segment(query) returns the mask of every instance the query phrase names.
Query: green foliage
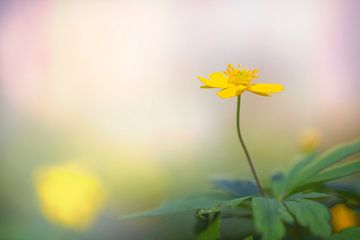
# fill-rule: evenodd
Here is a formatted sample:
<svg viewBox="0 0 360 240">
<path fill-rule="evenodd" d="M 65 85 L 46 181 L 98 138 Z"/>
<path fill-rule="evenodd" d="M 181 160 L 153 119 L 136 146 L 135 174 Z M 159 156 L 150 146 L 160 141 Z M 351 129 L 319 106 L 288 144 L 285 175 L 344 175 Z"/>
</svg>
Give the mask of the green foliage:
<svg viewBox="0 0 360 240">
<path fill-rule="evenodd" d="M 248 200 L 251 196 L 240 198 L 235 198 L 226 194 L 222 193 L 211 193 L 213 194 L 208 194 L 193 196 L 189 196 L 184 198 L 180 198 L 173 201 L 166 202 L 159 207 L 143 212 L 131 214 L 123 217 L 123 219 L 139 218 L 148 217 L 156 217 L 171 214 L 182 212 L 191 211 L 196 211 L 196 217 L 202 217 L 203 215 L 220 212 L 223 208 L 237 208 L 243 201 Z"/>
<path fill-rule="evenodd" d="M 348 228 L 338 233 L 333 235 L 326 239 L 327 240 L 359 240 L 360 238 L 360 227 L 351 227 L 353 228 Z"/>
<path fill-rule="evenodd" d="M 331 181 L 333 182 L 328 182 L 323 184 L 323 187 L 324 191 L 330 192 L 334 192 L 339 197 L 358 204 L 359 208 L 360 206 L 360 186 L 357 181 L 347 182 L 343 182 Z"/>
<path fill-rule="evenodd" d="M 263 240 L 278 240 L 282 238 L 285 234 L 285 228 L 284 223 L 288 223 L 290 224 L 294 222 L 293 218 L 280 201 L 270 198 L 258 197 L 254 197 L 252 200 L 253 213 L 255 230 L 261 234 Z"/>
<path fill-rule="evenodd" d="M 253 182 L 249 181 L 244 181 L 236 180 L 238 181 L 222 180 L 216 180 L 218 181 L 213 181 L 212 183 L 215 187 L 228 193 L 236 197 L 245 197 L 247 196 L 259 194 L 259 191 L 257 187 Z"/>
<path fill-rule="evenodd" d="M 303 180 L 307 179 L 307 177 L 311 177 L 316 175 L 319 172 L 346 158 L 360 151 L 360 139 L 354 141 L 349 143 L 345 143 L 332 148 L 329 150 L 320 155 L 312 164 L 308 164 L 302 172 L 300 179 Z"/>
<path fill-rule="evenodd" d="M 153 217 L 189 211 L 196 211 L 200 209 L 213 208 L 219 204 L 226 202 L 227 200 L 231 200 L 234 198 L 227 194 L 219 193 L 211 193 L 207 194 L 194 196 L 190 196 L 182 198 L 177 199 L 173 201 L 166 202 L 159 207 L 143 212 L 133 214 L 123 217 L 127 219 L 130 218 Z"/>
<path fill-rule="evenodd" d="M 334 147 L 320 155 L 315 152 L 310 153 L 306 155 L 296 164 L 290 169 L 288 174 L 280 179 L 272 180 L 272 189 L 275 197 L 280 199 L 290 194 L 298 192 L 311 187 L 317 184 L 338 179 L 355 173 L 360 171 L 360 165 L 359 160 L 340 166 L 335 167 L 331 169 L 331 167 L 348 157 L 360 151 L 360 139 L 359 139 L 352 142 L 339 145 Z"/>
<path fill-rule="evenodd" d="M 295 191 L 305 185 L 304 182 L 311 182 L 322 174 L 320 172 L 324 171 L 335 164 L 356 153 L 360 151 L 360 139 L 349 143 L 342 144 L 332 148 L 319 156 L 314 160 L 311 161 L 299 172 L 294 180 L 294 184 L 288 190 L 290 193 Z M 339 170 L 334 170 L 336 171 L 331 173 L 335 176 L 337 171 L 340 171 Z M 332 178 L 332 180 L 342 177 L 340 173 L 337 178 Z"/>
<path fill-rule="evenodd" d="M 330 181 L 344 177 L 355 173 L 359 171 L 360 171 L 360 164 L 359 160 L 357 160 L 350 163 L 345 164 L 342 166 L 329 170 L 326 171 L 304 182 L 303 185 L 313 184 L 316 183 Z"/>
<path fill-rule="evenodd" d="M 218 213 L 216 214 L 215 214 L 213 218 L 206 228 L 204 230 L 197 234 L 196 239 L 197 240 L 216 240 L 220 239 L 220 214 Z"/>
<path fill-rule="evenodd" d="M 328 237 L 331 233 L 331 228 L 329 222 L 330 218 L 330 214 L 327 208 L 323 205 L 319 203 L 312 200 L 300 198 L 283 202 L 289 211 L 296 219 L 299 224 L 305 227 L 309 227 L 310 232 L 317 236 L 324 237 Z"/>
<path fill-rule="evenodd" d="M 280 198 L 280 197 L 284 191 L 284 190 L 286 186 L 286 178 L 284 174 L 285 173 L 279 172 L 271 177 L 271 185 L 273 196 L 276 198 Z"/>
<path fill-rule="evenodd" d="M 251 198 L 251 196 L 246 196 L 248 197 L 237 198 L 217 204 L 211 207 L 207 208 L 201 208 L 196 212 L 196 216 L 199 217 L 200 217 L 206 214 L 215 213 L 219 212 L 225 208 L 238 208 L 242 202 L 243 203 L 246 199 L 247 200 Z"/>
<path fill-rule="evenodd" d="M 290 200 L 305 199 L 309 199 L 318 198 L 329 197 L 330 195 L 328 194 L 316 192 L 311 192 L 309 193 L 299 193 L 292 195 L 288 196 L 285 200 Z"/>
<path fill-rule="evenodd" d="M 253 240 L 253 236 L 251 235 L 249 236 L 242 240 Z"/>
<path fill-rule="evenodd" d="M 255 230 L 261 234 L 263 240 L 275 240 L 282 239 L 285 234 L 285 224 L 293 224 L 294 222 L 293 215 L 297 222 L 301 225 L 309 228 L 310 232 L 317 236 L 326 237 L 330 235 L 331 229 L 329 222 L 330 216 L 328 209 L 323 205 L 315 201 L 306 198 L 317 198 L 330 196 L 326 194 L 313 192 L 311 193 L 301 193 L 292 195 L 282 202 L 276 199 L 260 197 L 254 197 L 252 200 L 253 213 Z"/>
<path fill-rule="evenodd" d="M 250 199 L 253 196 L 246 196 L 248 197 L 237 198 L 227 201 L 221 204 L 221 207 L 224 208 L 235 208 L 239 207 L 241 203 L 242 203 L 246 200 Z"/>
<path fill-rule="evenodd" d="M 291 191 L 297 181 L 298 178 L 300 174 L 305 167 L 316 159 L 317 153 L 316 151 L 310 153 L 305 155 L 290 169 L 288 174 L 280 179 L 278 179 L 277 184 L 281 187 L 277 187 L 280 189 L 273 189 L 274 193 L 274 196 L 278 198 L 284 195 L 288 192 L 292 192 Z"/>
<path fill-rule="evenodd" d="M 245 240 L 257 239 L 259 233 L 261 240 L 273 240 L 292 239 L 291 231 L 286 229 L 308 229 L 302 233 L 311 238 L 316 237 L 329 240 L 351 240 L 360 239 L 360 228 L 351 228 L 331 236 L 330 215 L 327 206 L 314 200 L 331 198 L 331 202 L 337 201 L 337 197 L 342 193 L 353 198 L 360 196 L 355 194 L 354 187 L 346 188 L 342 185 L 327 182 L 354 174 L 360 171 L 360 161 L 356 160 L 342 164 L 338 164 L 344 159 L 360 151 L 360 139 L 355 141 L 337 146 L 321 154 L 315 151 L 304 156 L 286 173 L 278 173 L 271 178 L 271 189 L 266 189 L 267 197 L 259 196 L 259 192 L 255 184 L 249 181 L 234 181 L 222 180 L 211 183 L 222 192 L 186 197 L 165 203 L 158 208 L 152 209 L 145 212 L 130 215 L 126 218 L 153 217 L 188 211 L 196 212 L 197 221 L 195 228 L 196 240 L 220 240 L 220 221 L 225 226 L 223 219 L 227 217 L 236 218 L 245 218 L 253 221 L 252 232 L 246 231 L 239 238 L 249 235 Z M 310 191 L 316 188 L 318 192 Z"/>
</svg>

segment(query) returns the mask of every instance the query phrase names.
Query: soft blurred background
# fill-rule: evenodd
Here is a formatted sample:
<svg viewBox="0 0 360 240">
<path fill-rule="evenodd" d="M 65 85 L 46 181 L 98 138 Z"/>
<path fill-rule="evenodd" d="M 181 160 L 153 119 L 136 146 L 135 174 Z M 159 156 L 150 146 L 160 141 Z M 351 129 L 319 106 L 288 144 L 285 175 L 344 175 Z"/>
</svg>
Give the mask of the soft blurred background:
<svg viewBox="0 0 360 240">
<path fill-rule="evenodd" d="M 213 90 L 200 89 L 196 76 L 224 70 L 229 62 L 260 69 L 260 82 L 271 82 L 283 84 L 287 90 L 270 98 L 247 94 L 243 97 L 242 120 L 243 133 L 264 184 L 273 172 L 287 169 L 299 153 L 299 139 L 310 132 L 321 136 L 321 149 L 326 148 L 343 141 L 349 141 L 359 136 L 360 100 L 359 90 L 360 60 L 360 2 L 355 0 L 311 1 L 138 1 L 0 0 L 0 239 L 189 239 L 192 217 L 183 216 L 182 225 L 173 217 L 152 220 L 124 221 L 119 219 L 122 215 L 156 206 L 164 200 L 209 189 L 208 180 L 216 178 L 249 179 L 251 175 L 237 140 L 235 129 L 236 99 L 220 100 Z"/>
</svg>

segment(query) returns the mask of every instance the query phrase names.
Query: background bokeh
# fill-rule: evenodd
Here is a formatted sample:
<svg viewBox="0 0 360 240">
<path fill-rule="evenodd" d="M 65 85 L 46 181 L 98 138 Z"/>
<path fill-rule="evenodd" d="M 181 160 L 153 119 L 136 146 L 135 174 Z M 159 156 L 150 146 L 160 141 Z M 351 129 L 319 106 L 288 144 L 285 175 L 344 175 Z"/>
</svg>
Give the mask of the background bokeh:
<svg viewBox="0 0 360 240">
<path fill-rule="evenodd" d="M 250 179 L 250 173 L 238 144 L 235 129 L 235 115 L 236 99 L 219 99 L 213 90 L 200 89 L 196 76 L 224 70 L 229 63 L 260 69 L 260 82 L 272 82 L 284 85 L 286 90 L 269 98 L 248 94 L 243 97 L 242 126 L 244 135 L 264 184 L 270 175 L 278 170 L 286 170 L 299 153 L 298 147 L 299 137 L 310 129 L 322 135 L 321 149 L 340 142 L 351 140 L 359 136 L 360 102 L 360 44 L 360 2 L 355 0 L 302 1 L 126 1 L 0 0 L 0 239 L 184 239 L 191 226 L 191 217 L 183 216 L 183 225 L 172 217 L 162 219 L 135 221 L 125 221 L 118 219 L 122 215 L 156 206 L 166 199 L 208 189 L 208 180 L 216 178 Z M 171 235 L 174 231 L 182 234 Z"/>
</svg>

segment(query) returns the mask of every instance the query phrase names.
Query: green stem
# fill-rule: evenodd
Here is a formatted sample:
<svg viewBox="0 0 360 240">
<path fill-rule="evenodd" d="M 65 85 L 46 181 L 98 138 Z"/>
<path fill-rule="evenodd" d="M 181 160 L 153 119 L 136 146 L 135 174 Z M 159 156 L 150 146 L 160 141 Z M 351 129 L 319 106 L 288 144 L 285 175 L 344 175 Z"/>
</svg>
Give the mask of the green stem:
<svg viewBox="0 0 360 240">
<path fill-rule="evenodd" d="M 247 159 L 248 163 L 250 167 L 254 178 L 256 182 L 258 189 L 259 187 L 260 192 L 263 196 L 265 195 L 263 189 L 261 185 L 258 177 L 254 166 L 249 153 L 246 147 L 243 139 L 241 134 L 240 125 L 240 111 L 241 99 L 241 95 L 239 95 L 237 101 L 237 131 L 239 139 Z"/>
</svg>

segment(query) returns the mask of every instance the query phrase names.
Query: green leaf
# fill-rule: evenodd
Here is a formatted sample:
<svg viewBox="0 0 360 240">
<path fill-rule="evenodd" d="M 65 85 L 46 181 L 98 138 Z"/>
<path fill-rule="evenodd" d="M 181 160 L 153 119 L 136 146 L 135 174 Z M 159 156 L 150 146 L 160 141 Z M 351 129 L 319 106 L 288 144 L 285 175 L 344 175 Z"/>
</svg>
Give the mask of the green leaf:
<svg viewBox="0 0 360 240">
<path fill-rule="evenodd" d="M 286 185 L 286 178 L 284 174 L 285 173 L 279 172 L 278 173 L 272 176 L 271 177 L 271 186 L 272 192 L 275 198 L 276 198 L 280 199 L 285 189 Z"/>
<path fill-rule="evenodd" d="M 338 233 L 333 235 L 326 239 L 327 240 L 359 240 L 360 238 L 360 227 L 353 227 L 345 229 Z"/>
<path fill-rule="evenodd" d="M 332 148 L 319 156 L 316 160 L 311 162 L 311 164 L 307 164 L 305 168 L 301 171 L 297 179 L 297 183 L 301 183 L 301 182 L 305 181 L 314 176 L 321 171 L 346 158 L 360 151 L 360 138 L 352 142 L 343 144 L 342 144 Z"/>
<path fill-rule="evenodd" d="M 339 197 L 352 201 L 351 199 L 353 199 L 358 203 L 360 203 L 360 186 L 357 181 L 347 182 L 343 182 L 335 181 L 337 182 L 331 181 L 333 182 L 328 182 L 324 184 L 324 189 L 328 190 L 326 191 L 336 192 Z"/>
<path fill-rule="evenodd" d="M 357 172 L 360 171 L 360 161 L 358 160 L 357 160 L 350 163 L 345 164 L 336 168 L 323 172 L 313 177 L 306 181 L 301 185 L 300 186 L 322 182 L 330 181 L 344 177 L 348 176 Z"/>
<path fill-rule="evenodd" d="M 290 169 L 288 174 L 286 175 L 282 173 L 280 173 L 276 174 L 271 177 L 271 186 L 273 194 L 277 199 L 281 199 L 282 197 L 287 195 L 287 193 L 291 191 L 294 186 L 299 175 L 306 165 L 310 164 L 315 159 L 317 155 L 317 151 L 313 151 L 313 152 L 307 154 L 301 157 L 301 159 L 291 168 Z"/>
<path fill-rule="evenodd" d="M 259 191 L 255 183 L 251 181 L 235 180 L 237 181 L 221 180 L 217 180 L 212 182 L 212 183 L 215 187 L 235 196 L 236 197 L 244 197 L 252 195 L 259 194 Z"/>
<path fill-rule="evenodd" d="M 242 240 L 253 240 L 253 235 L 249 235 L 251 236 L 248 236 Z"/>
<path fill-rule="evenodd" d="M 253 197 L 254 196 L 245 196 L 247 197 L 238 198 L 234 199 L 224 202 L 220 205 L 222 209 L 223 208 L 235 208 L 239 207 L 240 204 L 244 202 L 244 201 L 249 199 Z"/>
<path fill-rule="evenodd" d="M 232 197 L 226 194 L 219 194 L 212 193 L 203 195 L 196 196 L 192 196 L 178 199 L 171 202 L 167 202 L 163 204 L 158 208 L 153 209 L 143 212 L 131 214 L 126 216 L 122 217 L 122 219 L 138 218 L 145 217 L 153 217 L 171 214 L 180 212 L 191 211 L 195 211 L 199 209 L 207 208 L 211 208 L 217 205 L 232 199 Z"/>
<path fill-rule="evenodd" d="M 328 237 L 331 233 L 331 229 L 329 221 L 330 219 L 330 214 L 327 208 L 323 205 L 317 202 L 311 200 L 305 199 L 297 199 L 290 201 L 285 201 L 284 203 L 287 208 L 295 217 L 298 223 L 303 226 L 308 228 L 314 235 L 322 237 Z"/>
<path fill-rule="evenodd" d="M 208 208 L 202 208 L 197 211 L 196 214 L 197 217 L 200 217 L 205 214 L 215 213 L 218 212 L 224 208 L 235 208 L 239 207 L 240 204 L 249 199 L 253 197 L 251 196 L 245 196 L 247 197 L 238 198 L 227 201 L 225 201 L 212 207 Z"/>
<path fill-rule="evenodd" d="M 313 161 L 314 161 L 317 155 L 317 151 L 313 151 L 301 157 L 303 158 L 297 162 L 289 171 L 289 176 L 297 176 L 303 169 L 306 166 Z"/>
<path fill-rule="evenodd" d="M 316 159 L 317 155 L 317 151 L 313 151 L 313 152 L 307 154 L 303 156 L 301 160 L 299 161 L 290 169 L 288 174 L 285 179 L 285 183 L 283 188 L 283 192 L 287 192 L 291 191 L 292 187 L 294 186 L 297 181 L 297 179 L 304 168 Z"/>
<path fill-rule="evenodd" d="M 208 225 L 206 229 L 201 232 L 196 236 L 196 240 L 216 240 L 220 239 L 220 215 L 215 213 L 214 218 L 210 224 Z"/>
<path fill-rule="evenodd" d="M 285 234 L 285 229 L 284 222 L 289 223 L 293 223 L 293 218 L 290 214 L 282 204 L 282 203 L 275 199 L 266 198 L 260 197 L 254 197 L 252 200 L 253 213 L 254 223 L 255 230 L 262 234 L 262 240 L 278 240 L 283 238 Z"/>
<path fill-rule="evenodd" d="M 329 197 L 330 195 L 328 194 L 316 192 L 311 192 L 309 193 L 299 193 L 291 195 L 287 197 L 286 198 L 285 200 L 291 201 L 289 200 L 303 199 L 316 198 Z"/>
</svg>

